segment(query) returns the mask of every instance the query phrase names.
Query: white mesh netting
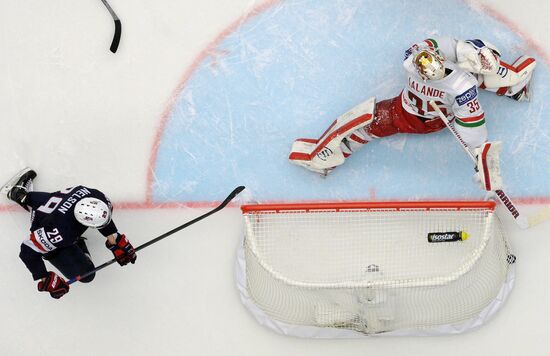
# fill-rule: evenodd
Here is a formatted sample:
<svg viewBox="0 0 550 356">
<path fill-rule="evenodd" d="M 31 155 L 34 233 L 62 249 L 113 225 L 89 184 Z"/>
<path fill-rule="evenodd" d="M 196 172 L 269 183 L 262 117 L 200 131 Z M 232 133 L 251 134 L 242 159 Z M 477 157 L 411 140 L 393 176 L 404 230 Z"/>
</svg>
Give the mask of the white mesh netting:
<svg viewBox="0 0 550 356">
<path fill-rule="evenodd" d="M 273 320 L 295 325 L 344 328 L 368 334 L 404 329 L 422 329 L 458 323 L 474 318 L 494 300 L 505 282 L 509 268 L 510 251 L 499 221 L 492 210 L 483 203 L 479 207 L 455 208 L 374 208 L 333 209 L 317 204 L 307 208 L 267 210 L 261 206 L 256 211 L 249 205 L 244 214 L 246 233 L 244 244 L 247 292 L 254 303 Z M 464 240 L 434 243 L 428 241 L 427 234 L 436 232 L 468 233 L 468 238 Z"/>
</svg>

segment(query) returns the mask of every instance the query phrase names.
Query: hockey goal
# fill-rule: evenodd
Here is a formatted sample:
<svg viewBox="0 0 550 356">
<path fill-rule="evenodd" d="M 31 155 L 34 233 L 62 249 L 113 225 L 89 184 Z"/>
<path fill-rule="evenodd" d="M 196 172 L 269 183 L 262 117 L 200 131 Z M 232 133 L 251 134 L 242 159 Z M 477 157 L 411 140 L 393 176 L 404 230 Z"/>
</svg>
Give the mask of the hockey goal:
<svg viewBox="0 0 550 356">
<path fill-rule="evenodd" d="M 242 281 L 241 292 L 243 300 L 261 322 L 281 332 L 300 336 L 331 337 L 384 333 L 429 334 L 460 332 L 480 324 L 494 312 L 505 298 L 512 285 L 511 265 L 515 261 L 495 212 L 495 203 L 490 201 L 457 202 L 369 202 L 267 205 L 242 205 L 245 224 L 245 235 L 238 278 Z M 333 334 L 320 331 L 336 330 Z"/>
</svg>

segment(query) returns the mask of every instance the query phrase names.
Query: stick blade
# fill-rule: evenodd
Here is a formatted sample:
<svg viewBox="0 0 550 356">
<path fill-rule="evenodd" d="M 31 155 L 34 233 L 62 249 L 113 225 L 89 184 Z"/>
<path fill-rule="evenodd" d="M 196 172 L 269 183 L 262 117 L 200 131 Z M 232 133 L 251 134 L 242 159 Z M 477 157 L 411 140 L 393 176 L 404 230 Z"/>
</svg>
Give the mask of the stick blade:
<svg viewBox="0 0 550 356">
<path fill-rule="evenodd" d="M 115 25 L 115 31 L 113 39 L 110 47 L 110 51 L 115 54 L 117 50 L 120 42 L 122 29 L 121 22 L 118 18 L 114 21 Z"/>
<path fill-rule="evenodd" d="M 239 187 L 235 188 L 232 194 L 236 195 L 235 196 L 237 195 L 245 189 L 245 186 L 237 186 Z"/>
<path fill-rule="evenodd" d="M 550 219 L 550 207 L 546 207 L 541 210 L 536 214 L 528 218 L 528 226 L 531 227 L 535 226 L 541 223 Z"/>
</svg>

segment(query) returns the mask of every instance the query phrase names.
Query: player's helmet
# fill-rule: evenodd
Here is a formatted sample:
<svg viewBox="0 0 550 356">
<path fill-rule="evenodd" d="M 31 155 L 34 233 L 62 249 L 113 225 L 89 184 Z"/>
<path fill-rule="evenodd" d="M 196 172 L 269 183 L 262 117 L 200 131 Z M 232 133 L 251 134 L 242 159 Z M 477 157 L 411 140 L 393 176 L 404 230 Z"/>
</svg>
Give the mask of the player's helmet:
<svg viewBox="0 0 550 356">
<path fill-rule="evenodd" d="M 82 198 L 76 205 L 74 209 L 74 214 L 77 221 L 83 225 L 89 227 L 96 228 L 100 228 L 108 224 L 111 220 L 112 208 L 104 202 L 98 199 L 94 198 Z"/>
<path fill-rule="evenodd" d="M 445 75 L 444 57 L 439 54 L 434 50 L 430 49 L 423 49 L 415 54 L 413 61 L 416 69 L 419 74 L 423 80 L 435 80 L 442 79 Z"/>
</svg>

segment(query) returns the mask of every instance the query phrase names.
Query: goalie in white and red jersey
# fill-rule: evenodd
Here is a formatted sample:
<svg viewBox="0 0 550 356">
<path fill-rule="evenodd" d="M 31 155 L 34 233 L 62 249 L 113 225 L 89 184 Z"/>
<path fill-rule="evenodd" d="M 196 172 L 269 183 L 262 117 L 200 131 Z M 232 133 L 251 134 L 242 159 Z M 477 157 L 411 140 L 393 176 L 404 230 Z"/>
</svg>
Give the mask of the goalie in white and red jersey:
<svg viewBox="0 0 550 356">
<path fill-rule="evenodd" d="M 485 114 L 478 99 L 478 88 L 486 89 L 519 101 L 529 100 L 529 86 L 536 63 L 534 58 L 522 56 L 511 65 L 500 60 L 500 52 L 490 43 L 479 39 L 462 41 L 446 37 L 428 39 L 413 45 L 406 50 L 403 64 L 408 74 L 406 85 L 399 96 L 376 103 L 374 96 L 337 118 L 319 139 L 297 139 L 294 143 L 289 158 L 291 162 L 325 175 L 337 166 L 343 164 L 346 158 L 365 144 L 374 139 L 400 133 L 424 134 L 441 130 L 446 126 L 428 102 L 434 101 L 448 118 L 453 121 L 454 127 L 471 150 L 479 149 L 487 140 L 487 132 L 485 122 Z"/>
</svg>

